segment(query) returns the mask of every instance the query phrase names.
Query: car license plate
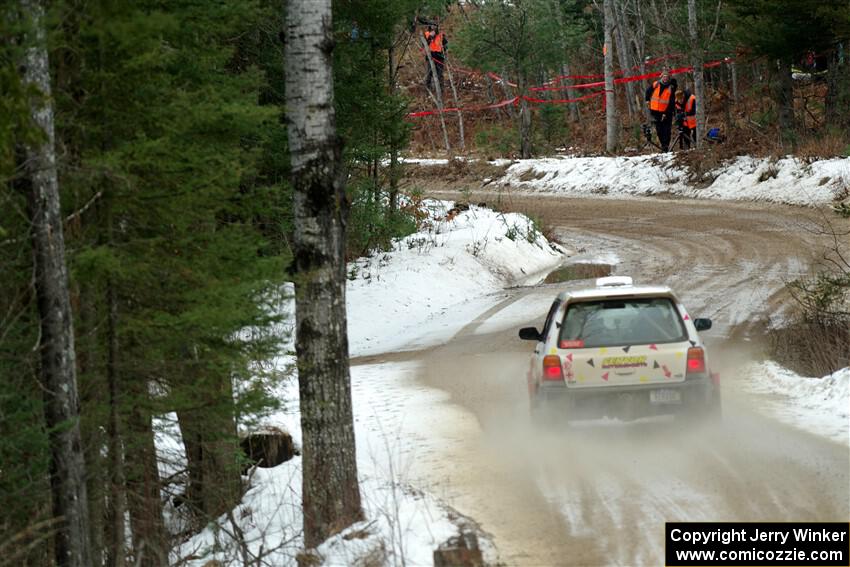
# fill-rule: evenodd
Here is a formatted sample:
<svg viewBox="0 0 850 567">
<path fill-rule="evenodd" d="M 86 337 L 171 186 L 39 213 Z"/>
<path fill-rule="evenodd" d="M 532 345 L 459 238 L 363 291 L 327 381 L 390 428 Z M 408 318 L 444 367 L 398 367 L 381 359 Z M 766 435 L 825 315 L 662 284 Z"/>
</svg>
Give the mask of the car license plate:
<svg viewBox="0 0 850 567">
<path fill-rule="evenodd" d="M 656 404 L 660 404 L 681 403 L 681 392 L 671 389 L 658 389 L 650 391 L 650 402 Z"/>
</svg>

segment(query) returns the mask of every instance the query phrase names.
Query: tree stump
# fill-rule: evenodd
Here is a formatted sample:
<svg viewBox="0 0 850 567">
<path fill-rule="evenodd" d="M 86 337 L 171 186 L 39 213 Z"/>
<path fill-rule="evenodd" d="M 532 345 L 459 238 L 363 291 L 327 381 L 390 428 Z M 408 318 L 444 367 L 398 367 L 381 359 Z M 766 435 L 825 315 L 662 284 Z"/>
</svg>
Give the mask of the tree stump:
<svg viewBox="0 0 850 567">
<path fill-rule="evenodd" d="M 243 474 L 251 466 L 256 466 L 262 468 L 271 468 L 281 464 L 300 454 L 289 433 L 278 428 L 270 428 L 245 435 L 240 441 L 241 448 L 250 463 L 243 468 Z"/>
<path fill-rule="evenodd" d="M 483 567 L 484 563 L 481 551 L 478 545 L 478 539 L 475 533 L 471 532 L 466 532 L 448 539 L 435 550 L 433 555 L 434 561 L 434 567 Z"/>
</svg>

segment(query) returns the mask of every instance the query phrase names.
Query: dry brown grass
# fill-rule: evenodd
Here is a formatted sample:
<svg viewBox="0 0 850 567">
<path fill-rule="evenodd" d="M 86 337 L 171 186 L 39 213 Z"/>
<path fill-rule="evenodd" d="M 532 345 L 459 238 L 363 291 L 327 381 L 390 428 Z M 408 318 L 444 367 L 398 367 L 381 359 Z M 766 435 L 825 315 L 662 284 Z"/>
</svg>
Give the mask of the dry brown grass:
<svg viewBox="0 0 850 567">
<path fill-rule="evenodd" d="M 540 172 L 536 171 L 533 167 L 528 167 L 519 177 L 519 181 L 523 182 L 527 182 L 540 179 L 546 176 L 546 172 Z"/>
<path fill-rule="evenodd" d="M 420 186 L 430 190 L 437 189 L 442 190 L 446 189 L 467 187 L 475 189 L 481 187 L 488 180 L 495 181 L 503 177 L 509 165 L 496 165 L 484 160 L 466 160 L 454 159 L 443 165 L 432 165 L 406 164 L 403 169 L 403 186 L 407 187 Z"/>
<path fill-rule="evenodd" d="M 823 376 L 850 365 L 850 321 L 827 323 L 799 319 L 789 326 L 769 332 L 768 336 L 771 355 L 776 361 L 800 374 L 808 376 Z"/>
<path fill-rule="evenodd" d="M 850 139 L 846 132 L 828 132 L 815 135 L 810 135 L 803 138 L 798 145 L 796 154 L 802 159 L 810 161 L 835 157 L 845 157 L 850 146 Z"/>
</svg>

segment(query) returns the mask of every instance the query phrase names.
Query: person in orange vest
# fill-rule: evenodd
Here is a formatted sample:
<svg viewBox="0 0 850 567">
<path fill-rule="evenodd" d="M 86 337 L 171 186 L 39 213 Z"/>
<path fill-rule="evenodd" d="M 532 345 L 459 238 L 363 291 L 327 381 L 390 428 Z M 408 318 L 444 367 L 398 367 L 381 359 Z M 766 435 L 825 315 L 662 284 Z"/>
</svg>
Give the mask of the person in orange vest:
<svg viewBox="0 0 850 567">
<path fill-rule="evenodd" d="M 448 45 L 448 41 L 444 33 L 440 32 L 436 26 L 429 26 L 424 32 L 424 36 L 429 48 L 431 60 L 433 58 L 434 69 L 441 88 L 443 83 L 443 72 L 445 64 L 445 55 Z M 433 78 L 432 67 L 426 55 L 426 61 L 427 75 L 424 84 L 426 88 L 430 88 Z"/>
<path fill-rule="evenodd" d="M 676 102 L 676 121 L 681 133 L 679 140 L 681 149 L 690 149 L 692 142 L 696 140 L 696 97 L 687 88 L 683 91 L 677 91 L 675 96 Z"/>
<path fill-rule="evenodd" d="M 669 68 L 665 66 L 661 73 L 660 79 L 656 81 L 646 90 L 645 99 L 649 108 L 655 127 L 661 149 L 664 153 L 669 151 L 673 117 L 675 109 L 675 93 L 677 89 L 677 81 L 670 77 Z"/>
</svg>

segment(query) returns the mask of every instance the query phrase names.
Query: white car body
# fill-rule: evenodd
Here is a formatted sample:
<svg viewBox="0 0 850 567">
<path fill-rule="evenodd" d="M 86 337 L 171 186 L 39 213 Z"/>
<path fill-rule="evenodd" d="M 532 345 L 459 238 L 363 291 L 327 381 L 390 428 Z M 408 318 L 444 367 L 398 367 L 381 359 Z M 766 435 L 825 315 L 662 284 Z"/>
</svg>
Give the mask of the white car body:
<svg viewBox="0 0 850 567">
<path fill-rule="evenodd" d="M 519 332 L 522 339 L 538 340 L 529 364 L 527 378 L 532 412 L 553 413 L 571 420 L 604 416 L 629 418 L 668 413 L 718 413 L 720 405 L 718 377 L 710 373 L 707 354 L 697 328 L 708 329 L 712 323 L 707 319 L 694 320 L 670 288 L 663 286 L 634 286 L 630 277 L 601 277 L 594 288 L 560 292 L 552 305 L 541 333 L 530 327 Z"/>
</svg>

